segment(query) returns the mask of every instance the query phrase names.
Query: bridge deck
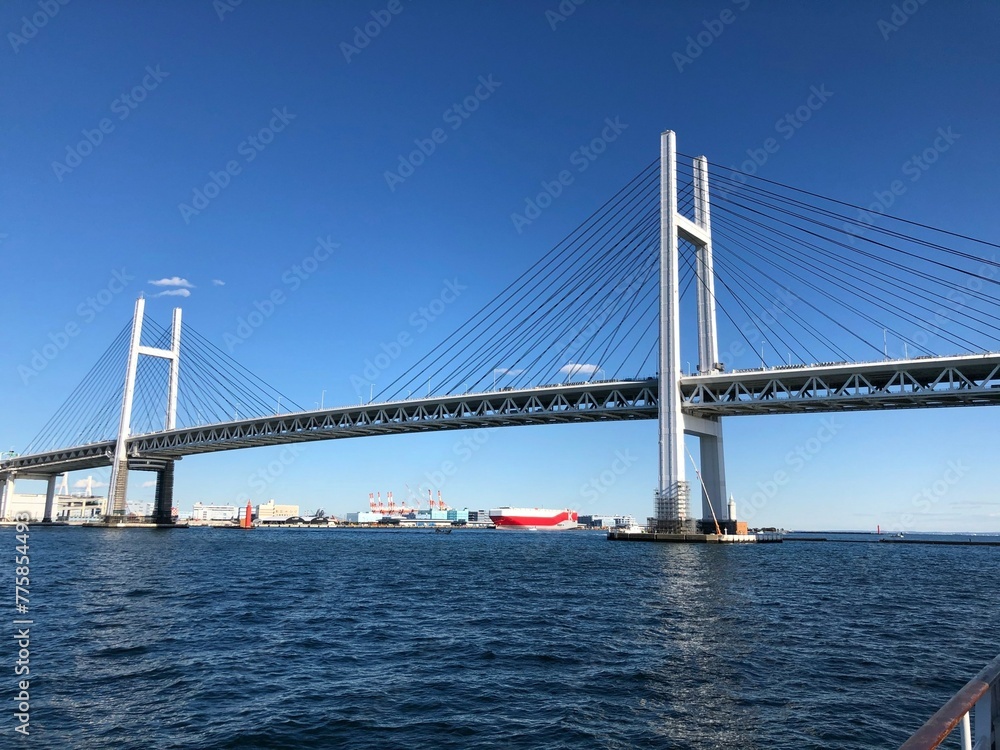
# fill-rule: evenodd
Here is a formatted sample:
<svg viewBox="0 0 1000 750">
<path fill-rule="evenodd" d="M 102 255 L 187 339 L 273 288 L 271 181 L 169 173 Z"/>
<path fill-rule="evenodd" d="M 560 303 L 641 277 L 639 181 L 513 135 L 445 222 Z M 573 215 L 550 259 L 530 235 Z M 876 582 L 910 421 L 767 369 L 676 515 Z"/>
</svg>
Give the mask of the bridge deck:
<svg viewBox="0 0 1000 750">
<path fill-rule="evenodd" d="M 683 378 L 681 382 L 685 410 L 704 416 L 727 416 L 800 412 L 818 412 L 984 405 L 1000 403 L 1000 353 L 859 363 L 836 363 L 733 372 Z"/>
<path fill-rule="evenodd" d="M 248 447 L 367 436 L 475 428 L 648 419 L 656 418 L 658 411 L 658 381 L 654 379 L 545 386 L 524 390 L 498 391 L 359 405 L 278 415 L 134 436 L 127 441 L 135 469 L 145 462 Z M 862 363 L 843 363 L 733 372 L 683 377 L 680 382 L 685 413 L 705 417 L 787 413 L 987 405 L 1000 404 L 1000 353 Z M 42 475 L 109 465 L 114 444 L 109 441 L 7 459 L 0 466 L 0 475 L 15 472 Z"/>
</svg>

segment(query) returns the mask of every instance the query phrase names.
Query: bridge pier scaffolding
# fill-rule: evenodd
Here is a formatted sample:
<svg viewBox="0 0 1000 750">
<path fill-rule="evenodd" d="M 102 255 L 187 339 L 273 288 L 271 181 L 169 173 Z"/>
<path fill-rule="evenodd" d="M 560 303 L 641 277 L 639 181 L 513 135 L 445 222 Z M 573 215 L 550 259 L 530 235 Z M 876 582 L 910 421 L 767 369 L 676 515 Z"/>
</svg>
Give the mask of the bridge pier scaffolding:
<svg viewBox="0 0 1000 750">
<path fill-rule="evenodd" d="M 160 459 L 131 457 L 128 462 L 128 469 L 134 471 L 155 472 L 156 478 L 152 523 L 158 526 L 174 526 L 172 514 L 174 477 L 174 464 L 178 459 Z"/>
<path fill-rule="evenodd" d="M 675 135 L 671 130 L 661 134 L 661 181 L 660 214 L 661 219 L 659 345 L 659 483 L 654 498 L 654 516 L 647 522 L 652 531 L 669 534 L 715 533 L 717 526 L 735 533 L 735 519 L 729 519 L 726 492 L 722 419 L 696 417 L 682 413 L 681 378 L 679 263 L 679 246 L 682 239 L 694 245 L 696 250 L 699 374 L 723 370 L 718 360 L 717 332 L 707 159 L 699 156 L 693 165 L 694 221 L 679 213 L 677 189 L 677 156 Z M 700 441 L 701 479 L 701 517 L 690 517 L 690 483 L 687 479 L 684 434 L 697 435 Z"/>
<path fill-rule="evenodd" d="M 146 462 L 137 455 L 129 456 L 128 450 L 135 385 L 140 355 L 166 359 L 170 361 L 167 389 L 167 405 L 164 425 L 166 430 L 173 430 L 176 426 L 176 420 L 181 334 L 181 308 L 173 309 L 170 349 L 159 349 L 141 345 L 145 299 L 140 295 L 135 306 L 118 433 L 112 458 L 112 468 L 108 495 L 105 507 L 105 524 L 120 525 L 126 512 L 128 476 L 129 468 L 157 471 L 155 524 L 172 525 L 171 513 L 173 481 L 173 462 L 157 462 L 157 466 L 145 466 Z"/>
</svg>

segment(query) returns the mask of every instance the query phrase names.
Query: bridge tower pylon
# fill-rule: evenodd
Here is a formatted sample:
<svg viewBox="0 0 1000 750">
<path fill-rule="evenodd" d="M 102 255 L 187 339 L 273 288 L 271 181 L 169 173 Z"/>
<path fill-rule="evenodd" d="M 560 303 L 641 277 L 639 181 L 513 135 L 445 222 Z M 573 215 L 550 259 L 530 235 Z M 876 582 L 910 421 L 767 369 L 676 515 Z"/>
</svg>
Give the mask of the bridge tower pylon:
<svg viewBox="0 0 1000 750">
<path fill-rule="evenodd" d="M 173 309 L 170 349 L 161 349 L 142 345 L 141 341 L 144 316 L 145 298 L 140 295 L 135 305 L 118 431 L 112 461 L 111 475 L 105 509 L 105 516 L 109 519 L 125 514 L 129 463 L 128 442 L 131 432 L 131 419 L 139 357 L 147 356 L 165 359 L 170 361 L 167 389 L 167 402 L 164 426 L 167 431 L 176 428 L 177 399 L 179 376 L 182 308 Z M 169 519 L 172 502 L 173 469 L 172 462 L 170 468 L 162 467 L 157 473 L 156 500 L 154 514 L 159 523 L 163 519 Z"/>
<path fill-rule="evenodd" d="M 661 136 L 660 246 L 659 377 L 659 481 L 654 500 L 654 515 L 649 524 L 654 530 L 674 533 L 715 530 L 714 521 L 736 520 L 728 518 L 723 439 L 721 420 L 686 415 L 682 412 L 681 379 L 680 285 L 679 280 L 680 241 L 684 240 L 696 247 L 697 316 L 699 363 L 699 373 L 705 374 L 723 369 L 718 360 L 717 330 L 710 211 L 708 163 L 704 156 L 696 158 L 693 163 L 694 220 L 678 212 L 676 135 L 666 130 Z M 698 436 L 700 443 L 702 508 L 701 519 L 689 517 L 690 482 L 686 478 L 684 433 Z"/>
</svg>

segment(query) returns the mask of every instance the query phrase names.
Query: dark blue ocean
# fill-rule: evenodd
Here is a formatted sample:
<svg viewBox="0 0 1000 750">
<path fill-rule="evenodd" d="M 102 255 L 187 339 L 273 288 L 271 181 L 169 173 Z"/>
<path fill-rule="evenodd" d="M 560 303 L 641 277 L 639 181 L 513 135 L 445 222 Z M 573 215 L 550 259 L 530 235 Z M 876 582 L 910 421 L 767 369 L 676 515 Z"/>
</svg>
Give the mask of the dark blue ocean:
<svg viewBox="0 0 1000 750">
<path fill-rule="evenodd" d="M 400 530 L 120 530 L 31 528 L 31 737 L 19 737 L 8 709 L 0 747 L 69 748 L 651 748 L 894 748 L 1000 650 L 1000 548 L 843 543 L 793 543 L 723 547 L 618 543 L 592 532 L 541 533 L 458 530 L 451 534 Z M 4 703 L 14 705 L 14 636 L 5 639 Z M 0 530 L 9 553 L 3 553 L 13 577 L 14 529 Z M 15 618 L 11 593 L 7 628 Z"/>
</svg>

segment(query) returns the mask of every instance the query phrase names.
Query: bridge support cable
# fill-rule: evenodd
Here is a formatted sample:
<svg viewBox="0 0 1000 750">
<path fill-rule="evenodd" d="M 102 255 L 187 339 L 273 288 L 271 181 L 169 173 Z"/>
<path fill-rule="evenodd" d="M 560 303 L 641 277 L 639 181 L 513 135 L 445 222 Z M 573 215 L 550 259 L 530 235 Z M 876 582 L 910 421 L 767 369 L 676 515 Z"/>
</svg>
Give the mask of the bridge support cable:
<svg viewBox="0 0 1000 750">
<path fill-rule="evenodd" d="M 815 354 L 784 325 L 781 319 L 786 318 L 790 324 L 798 326 L 809 337 L 842 358 L 849 357 L 832 340 L 813 325 L 804 316 L 790 315 L 790 306 L 800 299 L 786 286 L 778 282 L 773 275 L 766 277 L 778 287 L 777 291 L 769 292 L 758 279 L 759 276 L 748 274 L 739 268 L 736 262 L 730 263 L 724 255 L 717 254 L 716 261 L 730 276 L 735 285 L 746 292 L 747 296 L 753 299 L 762 310 L 764 319 L 769 316 L 802 346 L 811 361 L 816 361 Z M 725 244 L 717 240 L 716 247 L 728 253 Z M 802 364 L 809 364 L 798 351 L 797 356 Z M 716 225 L 717 237 L 726 234 Z M 784 300 L 779 297 L 779 292 L 784 294 Z M 761 298 L 771 306 L 766 307 Z M 727 284 L 732 296 L 736 298 Z"/>
<path fill-rule="evenodd" d="M 874 317 L 830 290 L 787 268 L 784 264 L 780 264 L 773 258 L 735 240 L 730 240 L 745 251 L 745 253 L 730 253 L 728 257 L 765 276 L 781 274 L 801 283 L 805 288 L 830 301 L 835 312 L 841 311 L 840 315 L 832 315 L 811 304 L 810 306 L 820 312 L 825 318 L 878 355 L 883 355 L 883 350 L 870 339 L 861 335 L 854 326 L 848 324 L 849 318 L 844 317 L 843 312 L 847 312 L 872 326 L 871 331 L 887 331 L 919 351 L 930 352 L 911 338 L 903 334 L 894 326 Z M 773 270 L 764 269 L 745 256 L 753 256 L 765 264 L 771 266 Z M 874 305 L 884 310 L 888 309 L 881 305 Z M 797 298 L 802 299 L 805 295 L 799 294 Z"/>
<path fill-rule="evenodd" d="M 638 315 L 640 322 L 644 320 L 648 321 L 642 331 L 638 335 L 622 361 L 638 363 L 631 376 L 636 380 L 646 377 L 650 377 L 651 368 L 655 367 L 654 356 L 657 350 L 659 342 L 652 332 L 658 321 L 656 313 L 659 305 L 659 292 L 655 287 L 653 293 L 648 295 L 649 301 L 645 308 Z M 683 303 L 696 277 L 696 273 L 693 268 L 693 264 L 689 264 L 681 269 L 681 286 L 680 299 Z M 646 355 L 640 360 L 633 360 L 633 356 L 639 347 L 649 342 Z"/>
<path fill-rule="evenodd" d="M 460 355 L 467 352 L 484 333 L 501 342 L 523 317 L 526 307 L 539 293 L 557 282 L 565 285 L 568 273 L 589 266 L 599 270 L 611 255 L 607 250 L 607 230 L 599 237 L 605 240 L 603 256 L 579 252 L 584 243 L 598 236 L 596 231 L 603 227 L 608 227 L 612 209 L 621 211 L 623 218 L 633 217 L 639 205 L 634 198 L 651 185 L 654 175 L 646 174 L 641 183 L 634 180 L 627 192 L 620 191 L 614 204 L 595 214 L 598 225 L 589 228 L 585 223 L 560 244 L 562 248 L 558 253 L 549 252 L 549 262 L 540 267 L 536 264 L 483 308 L 468 322 L 457 330 L 419 362 L 429 362 L 433 355 L 439 362 L 449 351 L 453 355 L 445 361 L 446 365 L 455 362 Z M 487 318 L 494 311 L 504 323 L 499 327 Z M 453 343 L 444 347 L 450 338 Z M 399 380 L 411 373 L 407 371 Z M 412 380 L 402 385 L 411 385 Z"/>
<path fill-rule="evenodd" d="M 493 371 L 500 370 L 513 376 L 513 382 L 556 379 L 546 372 L 523 366 L 524 357 L 544 346 L 560 325 L 572 326 L 576 323 L 583 331 L 582 318 L 593 315 L 593 307 L 600 294 L 630 272 L 641 261 L 642 241 L 636 241 L 636 233 L 644 231 L 648 234 L 653 231 L 654 217 L 637 214 L 631 228 L 625 228 L 625 240 L 606 232 L 601 236 L 600 255 L 581 253 L 581 260 L 563 273 L 558 287 L 551 291 L 544 289 L 531 290 L 530 295 L 543 295 L 540 302 L 535 297 L 522 307 L 518 317 L 507 322 L 503 329 L 491 331 L 486 338 L 488 343 L 470 359 L 472 371 L 464 374 L 453 372 L 446 376 L 436 375 L 445 387 L 458 388 L 461 381 L 476 381 L 475 387 L 488 380 Z M 464 352 L 458 352 L 451 361 L 457 360 Z M 470 357 L 464 356 L 467 365 Z"/>
<path fill-rule="evenodd" d="M 230 358 L 189 325 L 184 325 L 184 334 L 181 340 L 180 387 L 176 413 L 179 427 L 263 416 L 279 410 L 304 410 L 295 401 L 268 385 Z M 120 331 L 84 377 L 22 452 L 28 454 L 112 440 L 116 438 L 124 389 L 124 375 L 132 326 L 131 320 Z M 167 426 L 169 362 L 161 358 L 143 357 L 137 361 L 132 417 L 132 434 L 142 434 L 164 430 Z M 144 316 L 142 345 L 150 349 L 168 350 L 173 333 L 149 316 Z"/>
<path fill-rule="evenodd" d="M 651 283 L 656 266 L 656 256 L 650 251 L 658 229 L 654 223 L 636 245 L 639 252 L 629 259 L 629 266 L 622 264 L 608 270 L 607 281 L 591 286 L 587 279 L 581 280 L 574 291 L 590 292 L 582 297 L 578 294 L 572 307 L 567 308 L 537 333 L 537 338 L 542 345 L 533 359 L 526 363 L 515 359 L 517 368 L 524 364 L 524 372 L 512 381 L 513 387 L 528 387 L 532 377 L 546 378 L 548 373 L 566 375 L 555 379 L 565 383 L 582 374 L 591 382 L 601 370 L 605 371 L 605 378 L 617 376 L 617 367 L 608 372 L 609 359 L 595 358 L 596 365 L 585 367 L 594 353 L 591 346 L 606 329 L 611 335 L 620 330 L 624 320 L 634 318 L 635 301 L 656 289 Z"/>
<path fill-rule="evenodd" d="M 749 287 L 771 304 L 770 310 L 764 309 L 764 316 L 769 315 L 779 321 L 781 316 L 787 316 L 790 323 L 800 326 L 806 334 L 841 359 L 846 359 L 850 356 L 837 346 L 834 342 L 811 323 L 806 317 L 798 315 L 788 315 L 790 307 L 801 300 L 785 286 L 777 284 L 779 291 L 784 293 L 785 297 L 783 300 L 775 293 L 768 292 L 755 276 L 745 273 L 735 262 L 731 263 L 724 254 L 716 254 L 717 263 L 742 290 Z M 723 243 L 717 242 L 716 249 L 722 249 L 725 253 L 729 252 Z M 805 349 L 812 362 L 817 361 L 811 350 Z M 799 359 L 802 364 L 809 364 L 800 355 Z M 748 295 L 753 296 L 754 292 L 748 290 Z M 758 306 L 764 306 L 758 301 Z"/>
<path fill-rule="evenodd" d="M 178 412 L 181 418 L 180 423 L 187 426 L 263 416 L 281 411 L 304 411 L 303 407 L 283 393 L 272 387 L 223 352 L 189 324 L 185 324 L 181 344 L 180 377 L 184 383 L 178 399 Z M 160 327 L 155 321 L 150 321 L 150 326 L 162 338 L 170 332 Z"/>
<path fill-rule="evenodd" d="M 852 252 L 858 252 L 857 248 L 848 243 L 836 238 L 838 234 L 857 241 L 858 237 L 831 225 L 813 220 L 806 216 L 778 209 L 782 213 L 789 213 L 807 223 L 811 221 L 817 228 L 809 228 L 764 212 L 760 206 L 754 207 L 726 197 L 720 201 L 732 207 L 729 211 L 735 217 L 762 227 L 769 233 L 775 233 L 788 236 L 777 227 L 785 227 L 808 237 L 812 237 L 846 249 Z M 862 241 L 907 257 L 912 262 L 925 263 L 966 278 L 970 277 L 978 279 L 980 283 L 1000 286 L 1000 282 L 995 277 L 995 273 L 974 272 L 970 269 L 955 265 L 908 250 L 869 238 L 861 238 Z M 977 258 L 961 252 L 958 257 L 974 259 L 982 268 L 995 266 L 995 261 L 987 258 Z M 735 208 L 740 208 L 763 219 L 769 220 L 772 224 L 764 224 L 737 212 Z M 834 238 L 822 233 L 817 229 L 825 229 L 834 233 Z M 950 285 L 955 281 L 944 278 L 944 282 Z M 888 263 L 886 258 L 880 257 L 881 262 Z M 912 273 L 916 270 L 911 267 L 907 269 Z M 945 248 L 943 252 L 952 252 Z M 916 243 L 917 239 L 910 239 Z"/>
<path fill-rule="evenodd" d="M 559 322 L 584 309 L 585 299 L 597 299 L 618 281 L 621 272 L 642 250 L 641 235 L 653 221 L 657 171 L 654 162 L 527 271 L 510 284 L 462 325 L 379 392 L 378 399 L 405 398 L 409 389 L 419 389 L 430 380 L 434 392 L 461 392 L 477 383 L 491 382 L 496 371 L 504 378 L 519 377 L 524 381 L 550 378 L 556 373 L 524 372 L 523 364 L 536 357 L 544 341 L 539 341 L 538 332 L 558 330 Z M 571 292 L 586 278 L 590 288 L 584 296 Z"/>
<path fill-rule="evenodd" d="M 124 370 L 124 363 L 131 323 L 127 323 L 120 331 L 80 382 L 58 408 L 24 450 L 25 454 L 41 452 L 68 445 L 96 442 L 106 436 L 93 434 L 92 425 L 95 416 L 100 413 L 100 407 L 105 406 L 109 398 L 108 391 L 112 384 L 119 381 Z"/>
<path fill-rule="evenodd" d="M 853 217 L 753 185 L 750 181 L 772 182 L 761 177 L 742 173 L 749 181 L 738 180 L 719 172 L 716 167 L 715 180 L 730 184 L 736 194 L 760 204 L 780 210 L 791 215 L 802 216 L 780 206 L 792 206 L 842 223 L 841 228 L 831 228 L 862 240 L 864 232 L 870 232 L 894 239 L 912 243 L 958 257 L 999 268 L 1000 264 L 995 257 L 988 258 L 933 241 L 927 238 L 880 226 L 874 221 L 863 221 L 860 217 Z M 877 216 L 881 220 L 914 226 L 931 233 L 938 234 L 985 247 L 1000 249 L 1000 244 L 912 221 L 880 211 L 873 215 L 872 210 L 787 186 L 788 190 L 799 194 L 816 197 L 821 200 L 854 208 L 862 215 Z M 725 198 L 731 195 L 723 188 L 720 197 Z M 884 247 L 895 249 L 890 244 Z"/>
<path fill-rule="evenodd" d="M 197 346 L 188 341 L 188 336 L 183 336 L 182 341 L 181 376 L 184 384 L 178 406 L 184 424 L 197 424 L 191 420 L 191 404 L 197 404 L 195 411 L 204 413 L 210 422 L 221 422 L 235 419 L 240 408 L 243 407 L 247 416 L 265 413 L 261 404 L 255 404 L 253 409 L 246 405 L 248 400 L 240 392 L 240 388 L 229 379 L 219 375 L 204 363 L 198 355 Z M 151 327 L 157 327 L 157 323 L 150 321 Z M 185 325 L 185 333 L 189 333 L 190 327 Z"/>
<path fill-rule="evenodd" d="M 846 250 L 849 255 L 858 255 L 871 259 L 905 275 L 928 280 L 936 286 L 951 289 L 996 307 L 1000 307 L 1000 297 L 986 293 L 982 288 L 988 284 L 995 285 L 1000 284 L 996 279 L 997 273 L 984 262 L 976 272 L 881 243 L 868 241 L 878 248 L 888 249 L 904 256 L 906 262 L 897 262 L 886 256 L 867 251 L 857 245 L 857 238 L 853 235 L 840 238 L 828 236 L 779 219 L 768 224 L 760 220 L 770 218 L 760 211 L 751 210 L 759 219 L 752 218 L 733 209 L 729 212 L 737 221 L 758 228 L 757 233 L 765 236 L 773 241 L 773 237 L 783 237 L 799 248 L 821 249 L 817 242 L 826 242 L 830 247 Z M 933 274 L 919 267 L 922 262 L 936 270 Z M 891 273 L 880 269 L 878 273 Z"/>
<path fill-rule="evenodd" d="M 544 299 L 554 291 L 573 283 L 588 271 L 599 274 L 607 260 L 614 257 L 613 251 L 621 236 L 635 230 L 636 224 L 655 203 L 656 165 L 654 161 L 612 198 L 495 297 L 484 305 L 464 324 L 454 331 L 379 392 L 378 399 L 405 397 L 408 389 L 420 388 L 429 378 L 438 390 L 459 390 L 465 383 L 449 382 L 444 375 L 460 375 L 459 357 L 470 363 L 489 350 L 489 345 L 497 340 L 509 340 L 512 332 L 522 328 L 539 298 Z M 492 371 L 481 376 L 492 378 Z M 513 370 L 513 365 L 499 365 Z"/>
<path fill-rule="evenodd" d="M 890 332 L 900 340 L 920 351 L 931 354 L 931 350 L 914 339 L 901 333 L 892 320 L 902 321 L 920 330 L 929 330 L 931 323 L 916 313 L 888 300 L 886 296 L 894 296 L 910 306 L 924 309 L 939 317 L 949 319 L 948 310 L 943 307 L 933 311 L 898 295 L 891 295 L 864 277 L 854 276 L 844 279 L 831 272 L 829 266 L 821 266 L 810 262 L 801 254 L 793 255 L 767 241 L 754 242 L 753 238 L 738 230 L 723 228 L 719 233 L 745 252 L 733 255 L 759 273 L 786 275 L 831 301 L 835 305 L 870 324 L 868 334 L 877 336 L 884 331 Z M 977 344 L 956 333 L 950 333 L 938 326 L 936 336 L 965 351 L 975 351 L 981 349 Z M 855 304 L 851 304 L 851 299 L 883 312 L 887 317 L 874 317 L 880 313 L 868 314 Z M 750 255 L 771 266 L 773 271 L 765 272 L 745 256 Z M 864 340 L 865 344 L 879 352 L 883 350 L 870 339 L 859 336 L 852 327 L 852 334 Z M 876 292 L 869 291 L 858 286 L 857 281 L 873 286 Z M 764 245 L 772 252 L 764 252 L 754 249 L 753 244 Z M 805 277 L 795 272 L 791 268 L 797 268 L 805 271 Z M 828 282 L 821 287 L 818 282 Z"/>
<path fill-rule="evenodd" d="M 659 266 L 655 261 L 655 255 L 648 264 L 644 276 L 639 285 L 639 289 L 646 289 L 644 294 L 624 295 L 622 299 L 628 299 L 628 305 L 623 315 L 619 317 L 615 327 L 605 335 L 603 340 L 595 342 L 598 348 L 603 347 L 600 354 L 594 354 L 593 359 L 599 362 L 611 362 L 617 351 L 628 343 L 628 337 L 621 334 L 625 325 L 635 321 L 640 322 L 647 319 L 653 322 L 654 318 L 652 314 L 657 300 L 657 289 L 653 282 Z M 639 337 L 634 340 L 633 349 L 643 340 Z M 582 355 L 580 359 L 590 359 L 591 355 L 587 352 Z M 632 351 L 624 356 L 623 362 L 628 362 Z M 613 375 L 617 379 L 623 374 L 619 369 Z M 639 312 L 640 305 L 646 302 L 645 309 Z M 681 299 L 684 295 L 686 287 L 681 290 Z M 684 275 L 682 271 L 682 285 Z"/>
<path fill-rule="evenodd" d="M 928 247 L 950 252 L 956 252 L 953 247 L 900 231 L 880 226 L 874 219 L 887 221 L 895 226 L 906 225 L 928 232 L 932 236 L 943 236 L 977 245 L 1000 250 L 1000 244 L 987 240 L 932 226 L 898 216 L 823 195 L 753 174 L 712 166 L 713 180 L 724 186 L 716 191 L 719 197 L 725 197 L 729 191 L 725 186 L 734 191 L 769 197 L 777 201 L 800 207 L 843 222 L 859 229 L 897 238 L 915 241 Z M 836 205 L 854 210 L 858 215 L 852 216 L 826 208 L 822 204 Z M 770 185 L 783 191 L 767 190 L 762 184 Z M 996 267 L 1000 266 L 994 257 L 987 262 Z M 970 254 L 968 258 L 979 261 L 983 259 L 975 254 Z M 864 221 L 865 214 L 873 218 L 868 221 Z M 816 199 L 810 203 L 805 198 Z"/>
<path fill-rule="evenodd" d="M 749 278 L 781 278 L 786 275 L 792 282 L 797 281 L 813 294 L 792 291 L 789 285 L 781 284 L 795 300 L 800 300 L 850 337 L 878 354 L 882 354 L 882 349 L 871 340 L 860 335 L 855 327 L 846 324 L 844 313 L 862 318 L 866 322 L 871 324 L 880 331 L 891 330 L 894 335 L 902 336 L 894 327 L 884 325 L 849 302 L 850 296 L 846 299 L 820 286 L 808 278 L 788 269 L 786 265 L 779 263 L 774 259 L 753 249 L 752 245 L 736 239 L 724 230 L 720 230 L 720 236 L 727 237 L 731 243 L 743 252 L 737 252 L 729 249 L 726 245 L 722 246 L 725 253 L 723 263 L 735 270 L 743 267 L 742 273 Z M 824 298 L 831 302 L 835 314 L 831 314 L 822 309 L 809 299 L 810 295 L 817 300 Z M 849 359 L 851 358 L 828 338 L 827 345 L 832 350 Z M 754 257 L 772 268 L 765 268 L 755 263 L 748 256 Z M 801 316 L 791 316 L 796 320 L 805 321 Z M 912 345 L 917 346 L 915 342 L 909 341 Z"/>
<path fill-rule="evenodd" d="M 786 257 L 791 253 L 796 259 L 806 259 L 806 255 L 797 251 L 805 246 L 837 266 L 841 278 L 846 278 L 868 285 L 879 293 L 886 293 L 898 299 L 908 300 L 914 297 L 938 306 L 935 310 L 916 303 L 919 307 L 935 315 L 942 315 L 956 322 L 962 322 L 952 315 L 963 315 L 999 333 L 998 318 L 993 316 L 982 317 L 976 314 L 978 310 L 965 302 L 964 296 L 978 297 L 1000 308 L 1000 297 L 994 299 L 944 279 L 936 279 L 932 276 L 893 263 L 892 268 L 897 268 L 919 279 L 931 279 L 950 291 L 946 294 L 918 283 L 914 280 L 895 277 L 876 266 L 845 256 L 838 255 L 813 242 L 802 241 L 798 246 L 771 237 L 752 226 L 758 222 L 746 222 L 751 226 L 743 226 L 731 219 L 727 218 L 722 222 L 735 233 L 741 234 L 748 243 L 768 246 Z M 771 232 L 776 235 L 790 237 L 784 232 Z M 905 298 L 894 290 L 908 293 Z"/>
<path fill-rule="evenodd" d="M 968 327 L 953 316 L 956 312 L 940 307 L 936 310 L 917 302 L 914 298 L 923 298 L 919 293 L 913 292 L 906 297 L 892 290 L 903 286 L 894 281 L 876 276 L 852 274 L 842 268 L 840 264 L 834 265 L 829 264 L 819 265 L 802 253 L 794 254 L 772 243 L 767 243 L 773 254 L 789 264 L 827 281 L 833 286 L 847 292 L 849 297 L 871 305 L 898 319 L 919 327 L 928 326 L 928 318 L 920 318 L 920 313 L 905 308 L 889 300 L 891 298 L 918 310 L 922 310 L 932 315 L 940 316 Z M 942 330 L 938 335 L 954 345 L 969 351 L 979 350 L 982 346 L 957 333 L 947 333 Z M 1000 328 L 990 322 L 970 316 L 999 332 Z M 747 248 L 750 253 L 762 258 L 767 256 Z M 752 243 L 752 239 L 737 230 L 736 234 L 741 234 Z M 945 299 L 941 298 L 940 304 L 945 304 Z M 884 329 L 889 329 L 889 325 L 883 325 Z"/>
<path fill-rule="evenodd" d="M 627 255 L 616 265 L 606 269 L 601 278 L 580 278 L 575 285 L 571 304 L 561 304 L 562 312 L 549 320 L 535 335 L 538 342 L 537 353 L 526 364 L 518 357 L 516 367 L 524 367 L 524 372 L 510 383 L 515 387 L 528 386 L 532 381 L 569 382 L 583 374 L 589 382 L 603 372 L 605 378 L 617 376 L 619 366 L 600 358 L 590 362 L 597 340 L 621 329 L 623 321 L 634 317 L 635 301 L 655 288 L 651 282 L 656 260 L 653 245 L 657 232 L 657 219 L 653 218 L 643 229 L 644 233 L 628 240 Z M 529 336 L 533 331 L 532 326 L 523 326 Z"/>
<path fill-rule="evenodd" d="M 512 373 L 507 383 L 515 386 L 536 374 L 536 362 L 524 364 L 523 353 L 537 350 L 551 339 L 553 347 L 566 336 L 575 336 L 567 331 L 574 325 L 582 326 L 581 330 L 586 330 L 599 310 L 608 313 L 610 291 L 598 300 L 598 295 L 610 286 L 609 281 L 615 281 L 615 287 L 620 285 L 617 279 L 631 279 L 640 272 L 642 263 L 649 260 L 643 247 L 655 232 L 655 219 L 650 217 L 639 222 L 629 233 L 629 238 L 617 245 L 610 245 L 599 261 L 582 270 L 578 278 L 569 278 L 535 305 L 510 332 L 499 332 L 497 339 L 464 363 L 465 372 L 457 371 L 444 377 L 442 381 L 446 386 L 450 382 L 469 382 L 473 391 L 489 380 L 492 370 L 502 367 L 508 370 L 521 370 L 516 375 Z M 543 347 L 539 352 L 538 359 L 546 352 Z M 636 236 L 637 232 L 644 232 L 645 236 Z M 591 319 L 582 321 L 588 314 Z"/>
<path fill-rule="evenodd" d="M 808 358 L 815 361 L 815 357 L 806 345 L 799 341 L 788 329 L 777 315 L 771 315 L 771 321 L 785 333 L 794 342 L 795 346 L 791 344 L 767 322 L 768 312 L 766 306 L 733 276 L 734 284 L 740 287 L 745 295 L 738 295 L 718 270 L 715 276 L 724 289 L 746 316 L 750 323 L 762 334 L 766 331 L 767 335 L 761 343 L 769 343 L 778 357 L 777 362 L 783 364 L 780 352 L 775 342 L 779 343 L 787 352 L 795 354 L 796 359 L 804 363 L 806 358 L 802 356 L 803 351 Z M 752 302 L 761 311 L 759 314 L 751 311 L 748 302 Z M 716 265 L 724 267 L 721 256 L 716 252 Z M 763 351 L 761 355 L 761 367 L 767 366 L 767 359 Z M 722 245 L 716 240 L 715 251 L 722 249 Z M 756 347 L 751 345 L 751 352 L 756 354 Z M 716 295 L 716 304 L 720 304 Z"/>
<path fill-rule="evenodd" d="M 230 373 L 230 377 L 236 382 L 243 382 L 246 388 L 254 391 L 258 394 L 261 401 L 267 403 L 280 397 L 283 403 L 293 406 L 300 411 L 304 408 L 288 396 L 262 379 L 235 359 L 228 355 L 193 327 L 187 325 L 186 330 L 188 338 L 197 351 L 208 360 L 216 363 L 217 369 L 221 369 Z"/>
<path fill-rule="evenodd" d="M 1000 245 L 883 214 L 869 221 L 847 215 L 839 207 L 848 204 L 778 184 L 780 190 L 761 187 L 753 175 L 727 175 L 721 169 L 710 168 L 717 187 L 713 195 L 714 218 L 720 222 L 716 233 L 732 249 L 726 252 L 730 270 L 742 265 L 743 292 L 766 278 L 777 280 L 797 298 L 821 304 L 823 317 L 841 324 L 836 328 L 848 334 L 848 341 L 824 325 L 830 344 L 835 337 L 840 354 L 853 353 L 848 359 L 859 359 L 860 350 L 849 341 L 863 341 L 864 351 L 874 350 L 887 357 L 890 333 L 896 357 L 910 353 L 928 355 L 941 351 L 976 352 L 1000 349 L 1000 263 L 982 251 Z M 814 334 L 820 329 L 796 315 L 788 315 L 789 326 L 794 322 Z"/>
</svg>

